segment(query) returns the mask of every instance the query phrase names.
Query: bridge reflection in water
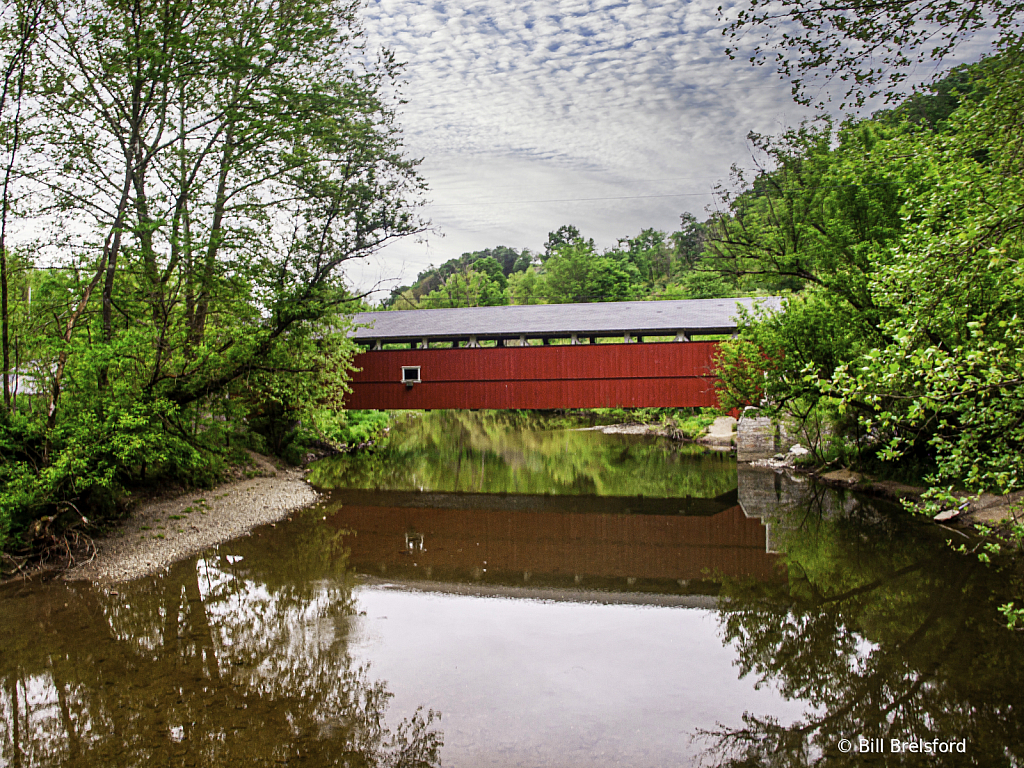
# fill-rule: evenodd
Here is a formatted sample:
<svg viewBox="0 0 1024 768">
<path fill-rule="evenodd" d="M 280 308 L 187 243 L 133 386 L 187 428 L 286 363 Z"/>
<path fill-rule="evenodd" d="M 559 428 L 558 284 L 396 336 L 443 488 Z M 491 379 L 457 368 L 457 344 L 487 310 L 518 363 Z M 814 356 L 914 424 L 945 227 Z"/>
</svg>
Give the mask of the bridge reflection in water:
<svg viewBox="0 0 1024 768">
<path fill-rule="evenodd" d="M 366 576 L 406 582 L 425 582 L 422 586 L 433 589 L 469 585 L 484 588 L 599 590 L 603 592 L 660 595 L 713 595 L 722 577 L 774 581 L 784 577 L 777 568 L 778 556 L 769 551 L 767 530 L 760 520 L 745 513 L 735 490 L 714 499 L 511 495 L 356 491 L 333 492 L 330 506 L 341 505 L 329 521 L 353 534 L 346 537 L 352 567 Z"/>
</svg>

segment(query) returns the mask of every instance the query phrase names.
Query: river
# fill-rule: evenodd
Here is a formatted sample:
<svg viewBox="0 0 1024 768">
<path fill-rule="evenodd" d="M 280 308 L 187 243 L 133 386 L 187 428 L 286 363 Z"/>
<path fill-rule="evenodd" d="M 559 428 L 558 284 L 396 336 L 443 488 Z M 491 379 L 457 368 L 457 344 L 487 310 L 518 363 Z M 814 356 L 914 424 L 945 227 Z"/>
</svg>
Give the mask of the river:
<svg viewBox="0 0 1024 768">
<path fill-rule="evenodd" d="M 890 506 L 769 471 L 738 468 L 732 456 L 661 439 L 569 429 L 564 421 L 517 412 L 436 412 L 402 418 L 378 451 L 319 462 L 310 477 L 330 493 L 323 503 L 145 579 L 112 588 L 62 583 L 11 585 L 0 592 L 0 764 L 10 766 L 259 766 L 652 767 L 700 765 L 1021 765 L 1024 761 L 1024 638 L 1003 626 L 996 608 L 1008 600 L 1012 575 L 952 551 L 943 529 L 918 523 Z M 932 749 L 934 756 L 892 750 Z"/>
</svg>

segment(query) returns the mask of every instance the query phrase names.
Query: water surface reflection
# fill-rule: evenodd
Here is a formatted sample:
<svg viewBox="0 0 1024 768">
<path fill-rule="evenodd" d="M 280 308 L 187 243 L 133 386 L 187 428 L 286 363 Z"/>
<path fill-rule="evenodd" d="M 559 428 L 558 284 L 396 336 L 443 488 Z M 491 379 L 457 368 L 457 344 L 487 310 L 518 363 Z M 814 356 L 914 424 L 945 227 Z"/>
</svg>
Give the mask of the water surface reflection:
<svg viewBox="0 0 1024 768">
<path fill-rule="evenodd" d="M 7 587 L 0 596 L 0 763 L 7 765 L 195 765 L 506 766 L 827 765 L 1020 765 L 1023 761 L 1024 643 L 998 621 L 1013 575 L 953 553 L 937 528 L 914 524 L 884 505 L 769 472 L 739 471 L 730 459 L 680 449 L 664 441 L 577 433 L 525 434 L 518 415 L 441 414 L 410 422 L 379 455 L 327 463 L 317 471 L 334 489 L 328 502 L 145 580 L 114 589 L 54 584 Z M 858 738 L 965 739 L 967 753 L 925 762 L 913 755 L 843 755 L 838 741 Z"/>
<path fill-rule="evenodd" d="M 783 554 L 788 576 L 783 582 L 725 579 L 718 611 L 723 640 L 736 652 L 736 663 L 742 675 L 778 689 L 787 700 L 805 702 L 805 713 L 788 723 L 769 710 L 750 710 L 740 728 L 722 726 L 705 731 L 710 762 L 727 766 L 884 765 L 946 765 L 1015 766 L 1024 763 L 1024 650 L 1021 634 L 1007 631 L 995 608 L 1007 600 L 1013 573 L 958 554 L 946 545 L 947 532 L 894 513 L 885 505 L 784 478 L 749 471 L 740 475 L 741 498 L 776 500 L 765 512 L 772 526 L 771 542 Z M 964 742 L 964 752 L 930 755 L 892 752 L 892 742 L 923 741 Z M 884 751 L 866 754 L 840 752 L 841 739 L 857 744 L 862 736 Z"/>
<path fill-rule="evenodd" d="M 219 766 L 339 765 L 420 767 L 439 764 L 441 737 L 430 713 L 412 713 L 406 721 L 388 729 L 383 718 L 391 696 L 386 685 L 353 660 L 347 646 L 353 610 L 352 582 L 338 534 L 325 526 L 305 525 L 277 535 L 258 536 L 184 563 L 159 576 L 108 589 L 53 584 L 6 588 L 0 601 L 0 763 L 13 766 L 131 766 L 176 765 Z"/>
<path fill-rule="evenodd" d="M 736 462 L 727 454 L 709 451 L 695 445 L 673 443 L 659 438 L 644 436 L 606 435 L 599 432 L 544 428 L 545 419 L 525 412 L 483 411 L 442 411 L 403 417 L 382 447 L 374 452 L 331 458 L 315 464 L 309 480 L 321 488 L 539 495 L 641 496 L 652 498 L 713 498 L 736 490 Z"/>
</svg>

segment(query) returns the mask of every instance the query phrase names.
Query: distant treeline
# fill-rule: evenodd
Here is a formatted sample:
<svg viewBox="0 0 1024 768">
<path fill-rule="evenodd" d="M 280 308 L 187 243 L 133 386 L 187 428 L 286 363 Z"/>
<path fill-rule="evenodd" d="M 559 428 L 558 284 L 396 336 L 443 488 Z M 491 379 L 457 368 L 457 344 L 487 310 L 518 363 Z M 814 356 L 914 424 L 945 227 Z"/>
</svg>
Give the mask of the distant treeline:
<svg viewBox="0 0 1024 768">
<path fill-rule="evenodd" d="M 542 251 L 535 253 L 503 246 L 467 253 L 421 272 L 414 284 L 397 287 L 383 304 L 383 309 L 411 309 L 681 298 L 710 298 L 736 295 L 751 288 L 733 281 L 705 257 L 708 226 L 689 213 L 683 213 L 678 231 L 669 233 L 647 228 L 634 237 L 620 239 L 616 247 L 599 253 L 593 239 L 585 237 L 575 226 L 565 225 L 550 233 Z"/>
</svg>

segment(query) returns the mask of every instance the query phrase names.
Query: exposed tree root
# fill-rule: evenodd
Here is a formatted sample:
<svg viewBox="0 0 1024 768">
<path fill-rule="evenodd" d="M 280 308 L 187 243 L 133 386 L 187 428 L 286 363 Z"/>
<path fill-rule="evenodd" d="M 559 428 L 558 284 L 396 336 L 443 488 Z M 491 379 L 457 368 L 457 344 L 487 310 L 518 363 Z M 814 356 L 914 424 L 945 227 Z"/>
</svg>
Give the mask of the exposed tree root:
<svg viewBox="0 0 1024 768">
<path fill-rule="evenodd" d="M 96 547 L 92 538 L 74 524 L 58 532 L 50 531 L 53 517 L 36 520 L 30 530 L 31 537 L 28 545 L 16 552 L 0 554 L 0 585 L 16 581 L 23 581 L 48 572 L 60 572 L 89 563 L 96 557 Z"/>
</svg>

